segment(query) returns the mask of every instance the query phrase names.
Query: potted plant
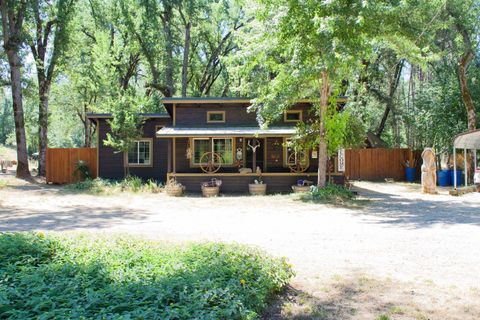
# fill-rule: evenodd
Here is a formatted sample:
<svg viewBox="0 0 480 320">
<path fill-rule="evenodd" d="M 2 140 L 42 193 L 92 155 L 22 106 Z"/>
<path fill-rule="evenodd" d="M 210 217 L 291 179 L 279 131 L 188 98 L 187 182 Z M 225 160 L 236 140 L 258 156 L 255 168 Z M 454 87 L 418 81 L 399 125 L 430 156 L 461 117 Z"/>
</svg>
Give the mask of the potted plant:
<svg viewBox="0 0 480 320">
<path fill-rule="evenodd" d="M 259 178 L 254 180 L 254 183 L 249 184 L 249 193 L 252 195 L 266 195 L 267 184 L 265 184 L 260 176 Z"/>
<path fill-rule="evenodd" d="M 207 182 L 203 182 L 201 187 L 203 196 L 206 197 L 211 197 L 218 196 L 219 194 L 219 190 L 222 183 L 222 181 L 214 178 Z"/>
<path fill-rule="evenodd" d="M 185 185 L 184 187 L 181 183 L 177 182 L 175 178 L 173 178 L 166 184 L 165 189 L 167 195 L 177 197 L 182 195 L 185 190 Z"/>
<path fill-rule="evenodd" d="M 297 181 L 297 184 L 292 186 L 292 189 L 294 193 L 300 193 L 309 192 L 312 184 L 313 184 L 313 182 L 308 180 L 303 180 L 301 179 Z"/>
</svg>

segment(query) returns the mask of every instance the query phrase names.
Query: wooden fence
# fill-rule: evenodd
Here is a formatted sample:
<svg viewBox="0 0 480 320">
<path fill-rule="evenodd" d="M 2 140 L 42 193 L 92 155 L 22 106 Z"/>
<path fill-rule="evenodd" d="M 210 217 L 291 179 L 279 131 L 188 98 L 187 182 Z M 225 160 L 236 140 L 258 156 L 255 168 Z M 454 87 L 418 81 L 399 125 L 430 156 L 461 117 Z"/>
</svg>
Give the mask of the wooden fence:
<svg viewBox="0 0 480 320">
<path fill-rule="evenodd" d="M 72 183 L 78 181 L 80 178 L 79 174 L 75 174 L 75 168 L 78 161 L 82 160 L 86 162 L 90 170 L 90 173 L 94 179 L 97 173 L 97 148 L 48 148 L 46 155 L 46 177 L 47 183 L 59 183 L 57 184 Z"/>
<path fill-rule="evenodd" d="M 419 173 L 419 166 L 420 164 L 418 152 L 412 152 L 409 148 L 401 149 L 392 149 L 373 148 L 369 149 L 349 149 L 345 151 L 345 176 L 352 180 L 363 180 L 380 181 L 386 178 L 392 178 L 397 181 L 405 181 L 405 171 L 404 164 L 406 160 L 413 159 L 417 159 L 417 176 Z"/>
</svg>

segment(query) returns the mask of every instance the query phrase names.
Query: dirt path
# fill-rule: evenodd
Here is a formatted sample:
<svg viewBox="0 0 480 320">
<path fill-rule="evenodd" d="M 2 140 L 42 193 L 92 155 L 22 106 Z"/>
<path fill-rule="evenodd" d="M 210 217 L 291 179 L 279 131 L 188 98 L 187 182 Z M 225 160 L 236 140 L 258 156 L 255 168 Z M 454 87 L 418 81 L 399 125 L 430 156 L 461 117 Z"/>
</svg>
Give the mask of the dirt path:
<svg viewBox="0 0 480 320">
<path fill-rule="evenodd" d="M 41 230 L 135 233 L 158 239 L 175 240 L 208 240 L 246 243 L 262 247 L 272 254 L 289 258 L 297 273 L 290 290 L 266 318 L 347 319 L 374 319 L 383 314 L 392 319 L 480 319 L 480 193 L 457 198 L 446 195 L 427 196 L 418 193 L 418 186 L 397 184 L 357 183 L 356 188 L 361 195 L 373 200 L 364 208 L 337 208 L 300 202 L 289 196 L 199 198 L 195 197 L 171 198 L 162 195 L 136 195 L 94 196 L 79 194 L 67 194 L 54 187 L 23 185 L 0 190 L 0 231 Z"/>
</svg>

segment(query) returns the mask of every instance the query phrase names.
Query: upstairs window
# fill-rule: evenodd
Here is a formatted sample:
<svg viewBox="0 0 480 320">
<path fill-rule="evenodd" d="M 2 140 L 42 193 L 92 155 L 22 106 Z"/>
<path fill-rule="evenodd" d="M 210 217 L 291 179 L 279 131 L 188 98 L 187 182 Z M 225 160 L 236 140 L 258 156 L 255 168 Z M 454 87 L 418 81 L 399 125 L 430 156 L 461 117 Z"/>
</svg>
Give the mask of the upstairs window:
<svg viewBox="0 0 480 320">
<path fill-rule="evenodd" d="M 128 155 L 128 164 L 135 166 L 147 166 L 151 165 L 152 143 L 152 139 L 143 139 L 141 140 L 135 141 L 133 147 L 129 150 Z"/>
<path fill-rule="evenodd" d="M 225 111 L 208 111 L 207 114 L 207 123 L 224 123 L 225 121 Z"/>
<path fill-rule="evenodd" d="M 284 122 L 298 122 L 302 120 L 302 111 L 300 110 L 289 110 L 284 112 Z"/>
</svg>

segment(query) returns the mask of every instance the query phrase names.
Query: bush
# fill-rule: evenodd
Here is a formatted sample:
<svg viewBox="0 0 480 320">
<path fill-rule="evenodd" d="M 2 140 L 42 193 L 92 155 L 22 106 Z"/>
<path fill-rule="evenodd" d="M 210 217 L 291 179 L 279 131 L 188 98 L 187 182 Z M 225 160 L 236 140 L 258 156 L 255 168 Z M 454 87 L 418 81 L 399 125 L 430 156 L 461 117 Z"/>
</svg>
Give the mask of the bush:
<svg viewBox="0 0 480 320">
<path fill-rule="evenodd" d="M 354 199 L 354 195 L 353 192 L 340 185 L 332 184 L 328 184 L 322 188 L 315 187 L 317 186 L 312 186 L 310 192 L 302 196 L 303 200 L 319 202 L 332 203 L 343 203 L 348 201 Z"/>
<path fill-rule="evenodd" d="M 261 251 L 240 245 L 214 244 L 195 244 L 176 246 L 144 241 L 137 238 L 93 238 L 86 236 L 67 237 L 28 233 L 5 233 L 0 235 L 0 318 L 19 319 L 38 318 L 157 319 L 254 319 L 264 309 L 269 298 L 287 284 L 293 274 L 285 260 L 272 258 Z"/>
<path fill-rule="evenodd" d="M 74 175 L 79 174 L 82 180 L 89 179 L 91 178 L 90 170 L 88 165 L 85 161 L 81 160 L 79 160 L 75 165 Z"/>
<path fill-rule="evenodd" d="M 81 191 L 96 194 L 109 194 L 119 192 L 138 192 L 142 191 L 156 193 L 163 191 L 163 186 L 151 179 L 144 183 L 139 177 L 129 176 L 123 180 L 117 181 L 101 179 L 102 178 L 91 179 L 67 185 L 65 189 L 69 191 Z"/>
</svg>

